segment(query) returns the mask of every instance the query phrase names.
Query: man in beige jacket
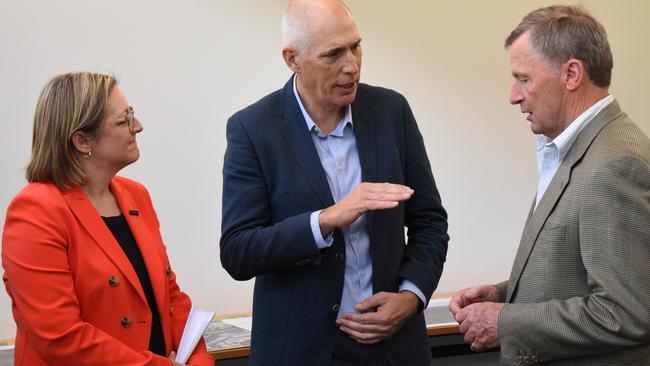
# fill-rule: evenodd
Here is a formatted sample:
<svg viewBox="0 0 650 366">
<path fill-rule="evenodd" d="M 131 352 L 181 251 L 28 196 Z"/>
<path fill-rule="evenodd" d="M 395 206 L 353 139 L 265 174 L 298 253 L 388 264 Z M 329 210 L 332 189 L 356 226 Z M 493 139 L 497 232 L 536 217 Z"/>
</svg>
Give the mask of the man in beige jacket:
<svg viewBox="0 0 650 366">
<path fill-rule="evenodd" d="M 450 308 L 472 350 L 479 351 L 501 346 L 501 365 L 650 365 L 650 140 L 621 110 L 618 103 L 608 92 L 613 62 L 604 27 L 580 7 L 556 6 L 536 10 L 528 14 L 506 40 L 514 80 L 510 97 L 511 104 L 518 104 L 530 123 L 532 132 L 539 135 L 537 151 L 540 177 L 536 195 L 526 223 L 509 281 L 494 285 L 481 285 L 459 291 L 451 301 Z"/>
</svg>

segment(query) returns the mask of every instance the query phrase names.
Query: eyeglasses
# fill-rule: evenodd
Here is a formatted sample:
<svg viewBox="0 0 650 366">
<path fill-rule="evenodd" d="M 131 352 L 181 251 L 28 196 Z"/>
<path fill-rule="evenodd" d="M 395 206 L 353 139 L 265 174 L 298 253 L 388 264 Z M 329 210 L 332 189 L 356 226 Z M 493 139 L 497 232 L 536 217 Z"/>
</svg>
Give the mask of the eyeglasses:
<svg viewBox="0 0 650 366">
<path fill-rule="evenodd" d="M 128 106 L 127 113 L 125 120 L 127 124 L 128 128 L 131 133 L 133 132 L 132 125 L 132 121 L 134 117 L 134 110 L 132 106 Z"/>
</svg>

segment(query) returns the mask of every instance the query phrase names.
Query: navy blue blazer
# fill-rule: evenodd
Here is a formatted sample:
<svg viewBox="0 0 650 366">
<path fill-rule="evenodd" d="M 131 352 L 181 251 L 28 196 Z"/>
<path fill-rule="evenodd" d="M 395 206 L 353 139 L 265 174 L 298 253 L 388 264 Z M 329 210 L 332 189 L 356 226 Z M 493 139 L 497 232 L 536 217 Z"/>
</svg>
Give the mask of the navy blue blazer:
<svg viewBox="0 0 650 366">
<path fill-rule="evenodd" d="M 294 94 L 291 78 L 283 88 L 233 115 L 227 122 L 227 143 L 223 171 L 222 235 L 220 243 L 222 265 L 236 280 L 248 280 L 256 276 L 253 303 L 253 317 L 251 365 L 329 365 L 337 329 L 335 322 L 343 287 L 345 259 L 345 244 L 340 230 L 335 230 L 332 247 L 322 250 L 317 249 L 310 227 L 310 213 L 334 204 L 323 168 Z M 373 271 L 373 292 L 396 292 L 403 279 L 411 280 L 429 298 L 435 289 L 443 269 L 447 247 L 447 216 L 439 197 L 421 135 L 406 99 L 402 95 L 387 89 L 360 84 L 352 109 L 363 182 L 388 182 L 407 185 L 416 191 L 410 200 L 394 209 L 370 212 L 368 220 Z M 382 342 L 382 349 L 394 365 L 430 365 L 430 353 L 423 313 L 417 312 L 392 338 Z M 408 228 L 408 241 L 405 242 L 404 227 Z"/>
</svg>

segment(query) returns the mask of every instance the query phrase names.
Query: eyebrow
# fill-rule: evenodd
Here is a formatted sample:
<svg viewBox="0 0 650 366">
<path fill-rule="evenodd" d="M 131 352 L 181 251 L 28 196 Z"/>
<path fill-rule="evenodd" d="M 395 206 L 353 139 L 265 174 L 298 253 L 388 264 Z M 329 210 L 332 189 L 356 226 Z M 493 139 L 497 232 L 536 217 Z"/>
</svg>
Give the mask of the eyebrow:
<svg viewBox="0 0 650 366">
<path fill-rule="evenodd" d="M 320 54 L 320 56 L 325 56 L 325 55 L 346 49 L 349 47 L 353 46 L 357 46 L 361 43 L 362 39 L 360 38 L 355 42 L 353 43 L 349 46 L 341 46 L 325 50 L 325 51 Z"/>
</svg>

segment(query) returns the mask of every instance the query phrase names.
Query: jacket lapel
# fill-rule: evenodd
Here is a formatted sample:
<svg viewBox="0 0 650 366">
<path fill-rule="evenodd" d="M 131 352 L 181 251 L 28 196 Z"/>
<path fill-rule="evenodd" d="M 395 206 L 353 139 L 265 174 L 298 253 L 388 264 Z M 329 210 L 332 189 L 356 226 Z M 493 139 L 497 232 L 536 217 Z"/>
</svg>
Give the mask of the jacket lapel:
<svg viewBox="0 0 650 366">
<path fill-rule="evenodd" d="M 163 310 L 169 307 L 163 302 L 166 298 L 167 288 L 165 284 L 166 279 L 165 275 L 166 271 L 161 260 L 161 255 L 158 250 L 158 246 L 163 244 L 154 242 L 158 237 L 157 233 L 152 233 L 150 229 L 143 220 L 143 210 L 148 208 L 138 206 L 130 193 L 114 179 L 110 184 L 111 193 L 113 193 L 135 239 L 144 261 L 154 294 L 161 321 L 167 319 L 163 314 Z"/>
<path fill-rule="evenodd" d="M 146 299 L 138 278 L 133 267 L 122 249 L 115 239 L 113 235 L 102 219 L 84 191 L 81 186 L 76 186 L 66 191 L 62 192 L 63 197 L 69 207 L 81 225 L 88 234 L 122 273 L 127 280 L 138 294 L 146 305 Z M 93 260 L 89 257 L 88 260 Z"/>
<path fill-rule="evenodd" d="M 524 228 L 511 273 L 506 300 L 506 302 L 510 302 L 526 264 L 541 230 L 570 181 L 572 169 L 582 158 L 595 138 L 602 129 L 606 125 L 622 113 L 617 102 L 613 101 L 587 124 L 576 139 L 545 192 L 536 209 L 534 207 L 535 202 Z"/>
<path fill-rule="evenodd" d="M 362 182 L 376 182 L 377 172 L 377 139 L 375 127 L 371 122 L 372 117 L 365 104 L 362 95 L 358 94 L 356 100 L 352 104 L 352 116 L 354 123 L 354 131 L 362 174 Z M 374 223 L 374 211 L 372 210 L 365 213 L 370 237 L 370 243 L 374 243 L 373 221 Z"/>
<path fill-rule="evenodd" d="M 326 207 L 333 205 L 334 203 L 327 180 L 311 136 L 294 95 L 293 90 L 293 76 L 286 84 L 283 90 L 284 106 L 281 125 L 282 131 L 293 154 L 308 180 L 315 194 L 320 200 L 323 206 Z"/>
<path fill-rule="evenodd" d="M 376 133 L 374 125 L 370 122 L 371 118 L 365 107 L 365 104 L 358 98 L 352 105 L 352 115 L 354 123 L 354 130 L 362 173 L 362 182 L 375 182 L 377 173 L 377 148 Z"/>
</svg>

